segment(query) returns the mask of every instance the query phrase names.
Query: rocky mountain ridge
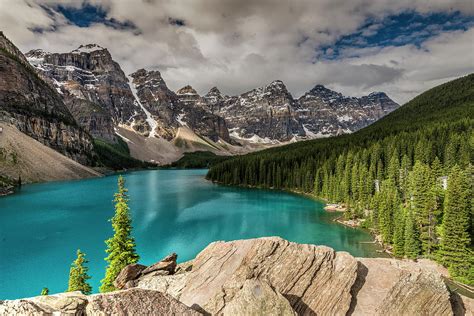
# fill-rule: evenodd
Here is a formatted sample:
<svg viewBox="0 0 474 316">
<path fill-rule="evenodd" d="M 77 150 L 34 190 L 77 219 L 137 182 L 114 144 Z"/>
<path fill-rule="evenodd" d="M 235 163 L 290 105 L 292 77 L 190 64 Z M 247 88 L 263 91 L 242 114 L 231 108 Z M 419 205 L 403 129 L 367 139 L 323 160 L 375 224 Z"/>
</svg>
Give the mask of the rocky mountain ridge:
<svg viewBox="0 0 474 316">
<path fill-rule="evenodd" d="M 135 99 L 129 86 L 127 78 L 118 64 L 112 58 L 108 50 L 95 44 L 83 45 L 68 53 L 50 53 L 39 50 L 33 50 L 25 54 L 28 60 L 35 68 L 39 74 L 53 86 L 62 97 L 76 120 L 80 124 L 94 136 L 113 142 L 115 141 L 114 126 L 121 124 L 129 124 L 133 117 L 137 115 L 137 120 L 144 117 L 143 113 L 137 113 Z"/>
<path fill-rule="evenodd" d="M 216 86 L 202 97 L 189 84 L 175 92 L 169 89 L 159 71 L 141 69 L 127 76 L 107 49 L 95 44 L 87 44 L 65 53 L 50 53 L 40 50 L 32 50 L 26 54 L 26 58 L 36 71 L 59 95 L 75 122 L 94 137 L 112 144 L 117 142 L 118 135 L 132 148 L 131 155 L 136 158 L 162 163 L 177 160 L 185 151 L 206 150 L 225 155 L 243 153 L 300 140 L 337 135 L 355 131 L 373 122 L 399 106 L 383 93 L 376 93 L 360 98 L 347 97 L 318 85 L 297 100 L 293 97 L 282 81 L 277 80 L 265 86 L 234 96 L 223 95 Z M 136 137 L 123 137 L 129 130 L 144 138 L 133 144 L 129 140 Z M 167 158 L 153 157 L 152 153 L 168 150 L 173 147 Z M 151 149 L 140 148 L 139 143 L 148 143 Z M 160 140 L 151 142 L 144 140 L 151 137 Z"/>
<path fill-rule="evenodd" d="M 145 136 L 158 136 L 170 141 L 176 136 L 178 127 L 186 126 L 199 136 L 203 136 L 214 142 L 221 140 L 228 143 L 242 144 L 243 141 L 270 145 L 310 138 L 324 137 L 353 132 L 373 122 L 397 108 L 399 106 L 383 93 L 375 93 L 361 98 L 345 97 L 341 94 L 318 85 L 298 99 L 293 98 L 282 81 L 277 80 L 265 86 L 249 91 L 237 96 L 222 95 L 216 86 L 202 97 L 189 85 L 175 92 L 171 91 L 167 86 L 159 71 L 141 69 L 130 75 L 129 82 L 117 62 L 113 60 L 108 50 L 95 44 L 87 44 L 67 53 L 49 53 L 39 50 L 32 50 L 26 54 L 29 61 L 45 78 L 49 78 L 51 82 L 62 95 L 69 94 L 66 100 L 87 100 L 100 106 L 102 110 L 110 115 L 110 120 L 87 105 L 82 104 L 81 109 L 82 116 L 76 115 L 76 119 L 95 136 L 113 140 L 113 126 L 124 125 Z M 72 108 L 74 101 L 65 102 Z"/>
<path fill-rule="evenodd" d="M 90 164 L 92 160 L 93 149 L 92 138 L 76 122 L 60 96 L 44 81 L 37 75 L 34 68 L 30 66 L 25 57 L 4 35 L 0 32 L 0 120 L 5 123 L 13 125 L 22 132 L 43 144 L 83 164 Z"/>
<path fill-rule="evenodd" d="M 449 291 L 436 267 L 425 263 L 379 258 L 356 258 L 345 252 L 337 252 L 328 247 L 293 243 L 277 237 L 267 237 L 255 239 L 211 243 L 193 260 L 176 265 L 177 254 L 173 254 L 150 266 L 134 264 L 125 267 L 116 278 L 114 285 L 121 290 L 105 294 L 83 295 L 79 292 L 66 293 L 20 300 L 0 301 L 0 313 L 67 313 L 87 315 L 104 314 L 217 315 L 468 315 L 473 312 L 474 300 L 459 295 Z"/>
</svg>

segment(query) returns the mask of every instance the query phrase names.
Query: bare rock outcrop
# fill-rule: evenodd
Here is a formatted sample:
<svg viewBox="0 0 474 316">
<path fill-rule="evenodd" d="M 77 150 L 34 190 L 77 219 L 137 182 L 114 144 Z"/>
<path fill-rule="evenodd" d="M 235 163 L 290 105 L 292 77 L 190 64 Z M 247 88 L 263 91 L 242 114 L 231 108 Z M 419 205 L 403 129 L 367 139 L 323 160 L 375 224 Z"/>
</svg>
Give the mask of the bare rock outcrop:
<svg viewBox="0 0 474 316">
<path fill-rule="evenodd" d="M 241 315 L 270 315 L 293 316 L 297 315 L 286 298 L 278 292 L 271 288 L 267 283 L 253 279 L 247 279 L 244 283 L 241 289 L 235 294 L 233 298 L 219 313 L 226 315 L 232 315 L 236 316 Z"/>
<path fill-rule="evenodd" d="M 200 315 L 341 315 L 469 315 L 472 311 L 471 301 L 449 291 L 436 267 L 421 261 L 417 262 L 378 258 L 355 258 L 345 252 L 337 252 L 329 247 L 295 243 L 276 237 L 210 243 L 194 260 L 176 265 L 177 254 L 173 254 L 148 267 L 136 264 L 127 266 L 119 275 L 115 283 L 117 287 L 131 288 L 110 293 L 85 296 L 76 292 L 11 301 L 0 301 L 0 314 L 46 314 L 51 313 L 83 315 Z"/>
<path fill-rule="evenodd" d="M 177 264 L 176 262 L 177 258 L 177 253 L 173 253 L 156 263 L 148 267 L 142 271 L 142 275 L 144 275 L 152 273 L 161 275 L 165 275 L 174 274 Z"/>
<path fill-rule="evenodd" d="M 354 258 L 345 252 L 336 252 L 327 247 L 292 243 L 280 238 L 273 237 L 229 242 L 216 242 L 211 244 L 192 261 L 192 270 L 179 274 L 155 277 L 151 276 L 138 278 L 137 287 L 162 291 L 167 293 L 189 306 L 198 306 L 210 314 L 229 314 L 228 305 L 235 306 L 243 294 L 239 294 L 249 280 L 265 283 L 274 291 L 281 294 L 288 301 L 295 312 L 302 315 L 340 315 L 344 314 L 357 315 L 427 315 L 453 315 L 450 300 L 450 294 L 443 281 L 440 273 L 433 267 L 426 264 L 392 259 Z"/>
<path fill-rule="evenodd" d="M 328 247 L 293 243 L 276 237 L 212 243 L 197 256 L 194 262 L 192 270 L 180 297 L 181 301 L 190 306 L 197 304 L 212 314 L 223 310 L 228 301 L 232 299 L 248 279 L 257 279 L 266 282 L 273 288 L 287 298 L 294 310 L 300 314 L 345 314 L 349 308 L 351 299 L 350 289 L 356 277 L 357 261 L 346 252 L 336 252 Z"/>
<path fill-rule="evenodd" d="M 409 261 L 403 261 L 394 259 L 372 258 L 359 258 L 359 268 L 358 277 L 353 289 L 355 298 L 351 315 L 452 315 L 449 292 L 440 275 L 435 268 Z"/>
<path fill-rule="evenodd" d="M 135 288 L 121 291 L 113 292 L 106 294 L 91 295 L 86 306 L 86 315 L 173 315 L 200 315 L 202 314 L 181 303 L 166 293 L 162 293 L 157 291 L 140 289 Z"/>
<path fill-rule="evenodd" d="M 38 296 L 33 298 L 27 299 L 7 301 L 0 301 L 0 315 L 50 315 L 54 313 L 61 315 L 84 315 L 88 297 L 79 292 L 67 292 L 54 295 L 44 296 Z"/>
<path fill-rule="evenodd" d="M 132 264 L 128 265 L 124 268 L 122 270 L 116 278 L 113 283 L 114 287 L 118 289 L 122 289 L 136 286 L 135 281 L 138 278 L 144 269 L 148 268 L 145 265 L 137 264 Z"/>
<path fill-rule="evenodd" d="M 7 301 L 0 301 L 0 315 L 91 315 L 190 315 L 201 315 L 201 313 L 183 304 L 167 294 L 152 290 L 147 290 L 135 288 L 126 290 L 113 292 L 104 294 L 97 294 L 86 296 L 78 292 L 72 292 L 46 296 L 40 296 L 28 299 Z"/>
</svg>

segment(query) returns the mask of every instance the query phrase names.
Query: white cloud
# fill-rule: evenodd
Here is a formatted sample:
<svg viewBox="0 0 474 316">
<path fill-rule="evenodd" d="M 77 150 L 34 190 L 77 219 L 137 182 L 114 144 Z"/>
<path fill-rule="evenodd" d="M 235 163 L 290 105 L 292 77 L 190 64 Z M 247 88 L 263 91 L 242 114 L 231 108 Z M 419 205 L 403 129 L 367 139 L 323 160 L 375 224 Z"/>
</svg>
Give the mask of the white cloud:
<svg viewBox="0 0 474 316">
<path fill-rule="evenodd" d="M 317 58 L 319 48 L 332 43 L 341 36 L 355 32 L 369 16 L 379 18 L 405 10 L 415 10 L 422 13 L 437 11 L 460 11 L 466 14 L 474 14 L 474 7 L 471 0 L 446 1 L 442 0 L 386 0 L 372 1 L 364 0 L 342 1 L 328 0 L 274 1 L 200 0 L 178 1 L 167 0 L 155 1 L 101 0 L 78 1 L 40 0 L 0 0 L 0 29 L 24 51 L 34 48 L 41 48 L 51 51 L 69 51 L 84 43 L 97 43 L 108 48 L 127 74 L 142 67 L 160 70 L 169 86 L 175 90 L 189 83 L 202 94 L 215 84 L 226 94 L 236 94 L 277 79 L 283 80 L 294 95 L 299 96 L 317 83 L 324 84 L 348 94 L 359 95 L 375 90 L 385 91 L 397 101 L 403 102 L 435 84 L 474 71 L 474 61 L 469 52 L 473 51 L 474 31 L 442 33 L 419 48 L 410 45 L 395 47 L 378 47 L 362 49 L 347 49 L 338 61 L 324 61 Z M 102 24 L 93 24 L 89 27 L 82 28 L 69 24 L 61 14 L 43 10 L 40 5 L 53 6 L 58 3 L 78 7 L 86 2 L 102 6 L 108 17 L 122 22 L 131 21 L 140 31 L 113 29 Z M 169 18 L 184 20 L 185 26 L 179 27 L 169 23 Z M 31 32 L 33 27 L 44 29 L 42 33 Z M 378 26 L 373 26 L 366 34 L 375 32 Z"/>
</svg>

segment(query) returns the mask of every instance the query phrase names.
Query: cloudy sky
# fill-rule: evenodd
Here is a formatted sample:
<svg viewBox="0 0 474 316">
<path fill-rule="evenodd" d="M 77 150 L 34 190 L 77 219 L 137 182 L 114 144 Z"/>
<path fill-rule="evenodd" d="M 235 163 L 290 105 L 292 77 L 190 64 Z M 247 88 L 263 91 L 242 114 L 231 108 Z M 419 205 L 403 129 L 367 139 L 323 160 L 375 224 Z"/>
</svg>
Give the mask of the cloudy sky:
<svg viewBox="0 0 474 316">
<path fill-rule="evenodd" d="M 474 71 L 474 0 L 294 0 L 132 0 L 0 0 L 0 29 L 24 52 L 34 48 L 41 48 L 51 52 L 68 52 L 81 44 L 95 43 L 108 48 L 114 58 L 128 74 L 139 68 L 158 69 L 172 90 L 190 84 L 201 93 L 206 93 L 213 85 L 226 94 L 238 94 L 278 79 L 283 80 L 296 98 L 317 84 L 322 84 L 348 95 L 359 96 L 374 91 L 384 91 L 397 102 L 403 103 L 419 93 L 438 84 Z"/>
</svg>

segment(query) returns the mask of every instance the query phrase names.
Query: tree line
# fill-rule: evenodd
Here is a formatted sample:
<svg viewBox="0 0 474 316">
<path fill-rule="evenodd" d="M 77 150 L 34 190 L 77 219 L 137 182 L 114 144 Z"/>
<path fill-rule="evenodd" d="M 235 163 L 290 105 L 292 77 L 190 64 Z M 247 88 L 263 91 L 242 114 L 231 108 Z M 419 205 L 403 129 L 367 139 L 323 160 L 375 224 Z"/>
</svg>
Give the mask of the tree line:
<svg viewBox="0 0 474 316">
<path fill-rule="evenodd" d="M 422 256 L 437 260 L 449 268 L 451 275 L 463 283 L 474 284 L 473 223 L 473 181 L 474 109 L 474 73 L 427 91 L 372 125 L 354 134 L 298 143 L 234 158 L 214 166 L 208 172 L 207 178 L 223 184 L 263 187 L 305 192 L 329 202 L 343 204 L 347 209 L 345 217 L 360 220 L 364 226 L 380 236 L 397 257 L 417 258 Z"/>
</svg>

